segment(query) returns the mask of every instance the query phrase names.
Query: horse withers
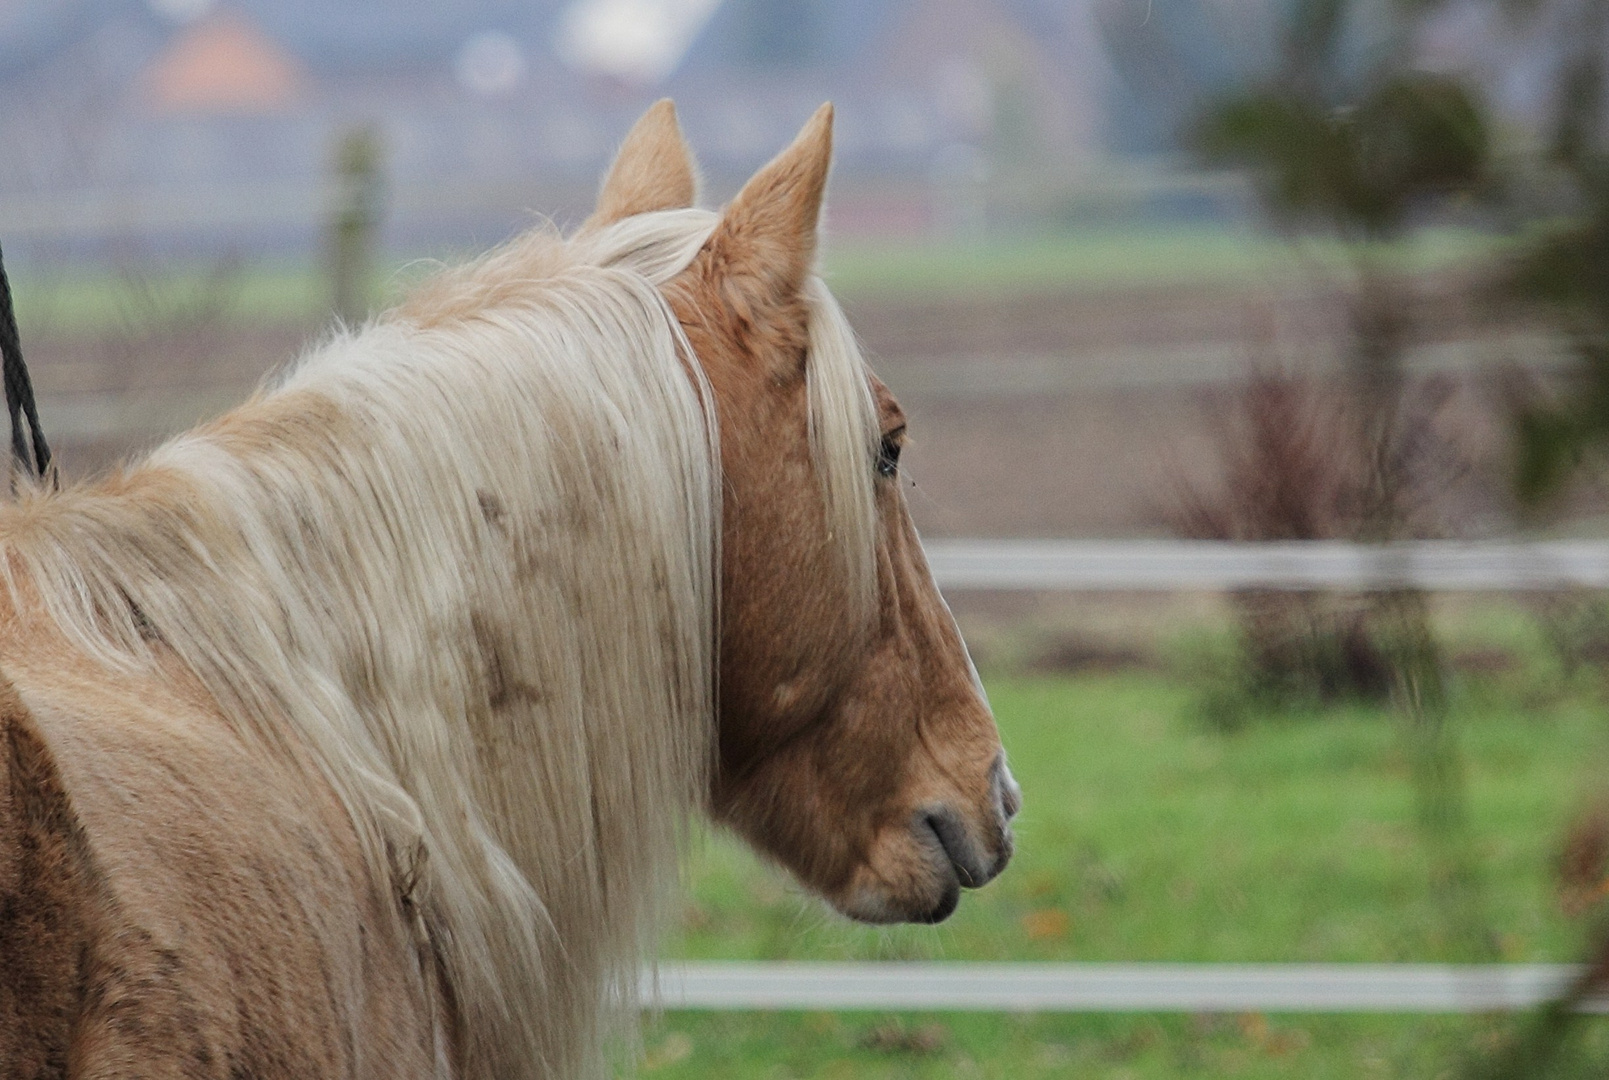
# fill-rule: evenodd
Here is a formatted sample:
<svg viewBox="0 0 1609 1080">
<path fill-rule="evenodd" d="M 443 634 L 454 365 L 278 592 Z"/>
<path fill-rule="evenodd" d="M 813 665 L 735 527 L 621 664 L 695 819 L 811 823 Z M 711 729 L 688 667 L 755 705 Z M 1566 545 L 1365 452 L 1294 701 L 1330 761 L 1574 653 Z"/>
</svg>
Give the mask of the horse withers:
<svg viewBox="0 0 1609 1080">
<path fill-rule="evenodd" d="M 568 240 L 538 228 L 470 265 L 443 272 L 364 329 L 337 333 L 240 408 L 93 484 L 25 491 L 0 526 L 0 1065 L 8 1076 L 573 1077 L 600 1073 L 607 1034 L 634 1017 L 638 968 L 667 912 L 680 844 L 701 808 L 733 828 L 847 915 L 867 922 L 938 921 L 1006 864 L 1018 795 L 966 652 L 928 573 L 900 491 L 901 410 L 864 364 L 844 317 L 812 269 L 832 135 L 828 107 L 718 215 L 695 209 L 696 171 L 668 103 L 660 103 L 627 136 L 590 219 Z"/>
</svg>

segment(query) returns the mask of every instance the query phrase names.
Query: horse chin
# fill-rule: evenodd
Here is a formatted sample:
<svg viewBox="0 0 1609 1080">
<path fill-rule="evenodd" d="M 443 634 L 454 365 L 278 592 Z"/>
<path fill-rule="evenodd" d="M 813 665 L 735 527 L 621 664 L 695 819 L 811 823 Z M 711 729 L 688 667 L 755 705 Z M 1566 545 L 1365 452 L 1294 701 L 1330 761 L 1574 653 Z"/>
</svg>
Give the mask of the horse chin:
<svg viewBox="0 0 1609 1080">
<path fill-rule="evenodd" d="M 857 922 L 875 925 L 910 923 L 931 925 L 943 922 L 956 910 L 960 899 L 960 883 L 952 874 L 948 883 L 942 885 L 935 895 L 916 898 L 904 898 L 893 895 L 886 889 L 858 887 L 842 899 L 828 899 L 839 913 Z"/>
<path fill-rule="evenodd" d="M 880 858 L 861 865 L 851 876 L 848 888 L 826 898 L 839 913 L 858 922 L 880 925 L 900 923 L 934 924 L 944 921 L 956 910 L 960 900 L 961 880 L 954 866 L 930 845 L 917 840 L 907 840 L 904 844 L 883 843 Z"/>
</svg>

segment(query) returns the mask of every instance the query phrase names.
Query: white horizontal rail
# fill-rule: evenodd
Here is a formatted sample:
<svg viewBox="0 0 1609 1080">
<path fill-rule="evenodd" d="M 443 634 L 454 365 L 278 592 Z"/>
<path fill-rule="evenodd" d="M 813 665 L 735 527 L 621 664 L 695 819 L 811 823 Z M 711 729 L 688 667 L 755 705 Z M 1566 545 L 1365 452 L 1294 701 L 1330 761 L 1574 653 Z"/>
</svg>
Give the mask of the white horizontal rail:
<svg viewBox="0 0 1609 1080">
<path fill-rule="evenodd" d="M 1522 591 L 1609 587 L 1609 541 L 1494 542 L 1423 541 L 1376 545 L 1323 541 L 1299 542 L 935 540 L 924 545 L 938 586 L 946 590 L 1190 591 L 1273 590 L 1372 590 L 1410 587 L 1429 590 Z"/>
<path fill-rule="evenodd" d="M 669 964 L 644 978 L 643 999 L 659 1008 L 702 1010 L 908 1010 L 1064 1012 L 1294 1012 L 1465 1013 L 1522 1010 L 1562 994 L 1580 969 L 1569 965 L 1276 964 L 1242 965 L 1047 963 L 726 963 Z M 1609 1012 L 1609 1001 L 1593 1000 L 1583 1011 Z"/>
</svg>

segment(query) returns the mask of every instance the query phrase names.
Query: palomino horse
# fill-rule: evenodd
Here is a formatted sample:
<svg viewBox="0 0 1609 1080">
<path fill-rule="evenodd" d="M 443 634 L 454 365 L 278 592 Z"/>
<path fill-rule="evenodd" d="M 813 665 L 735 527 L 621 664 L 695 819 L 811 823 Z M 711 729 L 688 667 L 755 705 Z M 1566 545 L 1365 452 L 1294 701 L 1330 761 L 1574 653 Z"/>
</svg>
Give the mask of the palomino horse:
<svg viewBox="0 0 1609 1080">
<path fill-rule="evenodd" d="M 927 571 L 897 480 L 905 422 L 890 393 L 866 370 L 843 315 L 811 269 L 832 137 L 828 107 L 718 215 L 694 209 L 695 171 L 667 102 L 634 127 L 604 183 L 596 213 L 568 240 L 538 229 L 468 266 L 445 272 L 364 330 L 336 335 L 246 405 L 93 485 L 29 492 L 0 515 L 0 1019 L 0 1066 L 8 1077 L 572 1077 L 599 1073 L 606 1034 L 632 1017 L 639 961 L 650 953 L 689 820 L 704 808 L 851 918 L 936 922 L 1005 865 L 1018 795 L 965 649 Z"/>
</svg>

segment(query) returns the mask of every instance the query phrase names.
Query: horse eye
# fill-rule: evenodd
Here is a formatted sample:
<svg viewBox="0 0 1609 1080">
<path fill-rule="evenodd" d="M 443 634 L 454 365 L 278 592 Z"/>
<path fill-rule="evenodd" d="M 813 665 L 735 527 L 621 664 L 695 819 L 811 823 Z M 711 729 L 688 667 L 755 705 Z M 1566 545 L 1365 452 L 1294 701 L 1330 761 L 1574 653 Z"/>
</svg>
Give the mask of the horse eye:
<svg viewBox="0 0 1609 1080">
<path fill-rule="evenodd" d="M 877 473 L 885 478 L 892 477 L 897 473 L 901 449 L 901 444 L 892 437 L 885 437 L 882 441 L 877 466 Z"/>
</svg>

